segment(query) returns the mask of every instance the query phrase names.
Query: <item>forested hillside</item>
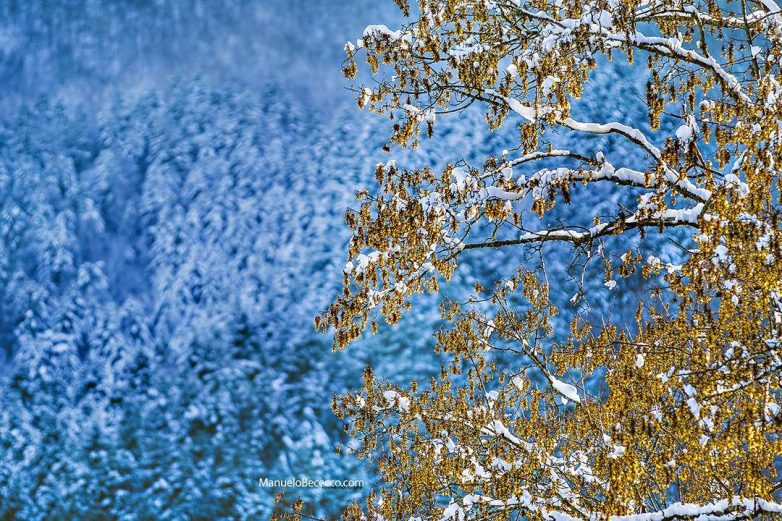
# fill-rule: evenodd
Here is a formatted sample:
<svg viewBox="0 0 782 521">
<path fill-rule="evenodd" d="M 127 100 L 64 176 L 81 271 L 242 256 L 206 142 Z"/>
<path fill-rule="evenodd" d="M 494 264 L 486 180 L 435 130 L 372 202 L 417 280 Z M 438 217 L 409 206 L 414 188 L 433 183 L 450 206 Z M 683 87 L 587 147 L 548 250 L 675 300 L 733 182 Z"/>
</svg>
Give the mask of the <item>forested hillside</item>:
<svg viewBox="0 0 782 521">
<path fill-rule="evenodd" d="M 436 141 L 423 141 L 419 150 L 382 152 L 388 130 L 378 118 L 355 111 L 350 94 L 342 92 L 339 67 L 342 44 L 380 16 L 399 17 L 390 2 L 219 2 L 114 2 L 8 2 L 0 6 L 0 66 L 4 96 L 0 129 L 0 338 L 3 361 L 0 394 L 0 519 L 46 520 L 71 519 L 259 519 L 271 512 L 273 490 L 258 488 L 258 478 L 366 479 L 364 491 L 308 489 L 291 493 L 304 495 L 322 514 L 335 514 L 353 494 L 366 494 L 373 472 L 361 461 L 335 454 L 334 446 L 346 441 L 331 409 L 332 395 L 359 386 L 365 366 L 400 384 L 439 371 L 431 337 L 440 322 L 436 299 L 430 298 L 395 328 L 383 328 L 346 352 L 331 353 L 331 338 L 314 332 L 313 319 L 339 290 L 349 232 L 342 218 L 358 187 L 374 185 L 375 164 L 394 158 L 400 163 L 440 165 L 455 148 L 476 160 L 515 145 L 518 129 L 510 127 L 487 137 L 479 110 L 443 118 Z M 628 286 L 612 291 L 597 277 L 588 302 L 574 298 L 582 274 L 564 263 L 553 270 L 554 299 L 566 305 L 590 306 L 597 313 L 633 314 L 622 305 Z M 628 78 L 620 65 L 610 65 L 595 79 L 599 95 L 617 99 L 612 120 L 637 118 L 646 78 Z M 471 265 L 470 258 L 445 293 L 456 297 L 513 269 L 512 250 Z M 588 217 L 598 208 L 613 211 L 618 197 L 606 186 L 579 199 L 591 212 L 572 204 L 548 219 Z M 588 114 L 598 104 L 587 96 L 578 109 Z M 678 246 L 667 243 L 661 247 L 674 259 Z M 618 142 L 609 142 L 627 165 Z"/>
</svg>

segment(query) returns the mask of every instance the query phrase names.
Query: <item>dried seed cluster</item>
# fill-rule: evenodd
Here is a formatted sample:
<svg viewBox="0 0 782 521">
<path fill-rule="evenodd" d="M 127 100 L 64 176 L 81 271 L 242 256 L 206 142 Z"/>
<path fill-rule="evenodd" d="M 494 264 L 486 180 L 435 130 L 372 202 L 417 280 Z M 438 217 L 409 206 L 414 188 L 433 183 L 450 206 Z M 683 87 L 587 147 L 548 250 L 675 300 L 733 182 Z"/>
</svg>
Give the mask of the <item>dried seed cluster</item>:
<svg viewBox="0 0 782 521">
<path fill-rule="evenodd" d="M 439 116 L 480 102 L 490 129 L 512 117 L 519 125 L 519 148 L 475 167 L 456 157 L 443 171 L 399 169 L 393 162 L 377 166 L 378 193 L 359 192 L 360 207 L 345 216 L 353 233 L 342 293 L 317 320 L 318 328 L 335 332 L 335 348 L 344 348 L 380 317 L 395 324 L 415 293 L 438 292 L 440 281 L 450 279 L 463 250 L 514 247 L 539 250 L 546 241 L 572 243 L 574 254 L 602 257 L 607 287 L 639 271 L 649 283 L 648 298 L 640 299 L 634 332 L 609 321 L 597 325 L 574 312 L 568 339 L 555 342 L 551 318 L 564 312 L 551 302 L 543 264 L 521 266 L 515 276 L 488 290 L 478 287 L 471 302 L 443 304 L 443 317 L 451 325 L 438 333 L 438 349 L 451 356 L 438 379 L 398 389 L 366 373 L 363 391 L 336 399 L 334 407 L 359 443 L 358 454 L 377 461 L 384 481 L 379 491 L 346 511 L 345 519 L 595 519 L 657 511 L 663 519 L 691 519 L 707 514 L 728 520 L 779 516 L 780 478 L 773 463 L 781 453 L 782 250 L 780 236 L 781 87 L 777 78 L 782 56 L 782 14 L 772 1 L 714 0 L 420 0 L 416 11 L 403 0 L 398 5 L 414 20 L 397 30 L 371 25 L 357 43 L 348 44 L 344 75 L 355 79 L 362 56 L 378 83 L 357 88 L 359 106 L 389 117 L 393 127 L 389 145 L 416 146 L 422 130 L 432 136 Z M 651 136 L 624 122 L 582 122 L 571 118 L 571 106 L 589 86 L 589 75 L 605 59 L 624 59 L 650 71 L 646 97 Z M 636 205 L 608 217 L 595 215 L 592 227 L 546 226 L 541 218 L 595 182 L 610 182 L 637 195 Z M 692 230 L 692 241 L 681 264 L 674 265 L 627 250 L 610 251 L 632 233 L 675 227 Z M 586 136 L 613 134 L 637 149 L 647 166 L 639 170 L 612 163 L 610 151 L 595 149 L 595 140 L 583 139 L 583 150 L 559 150 L 545 143 L 545 133 L 553 128 Z M 494 362 L 499 354 L 519 361 L 512 372 Z"/>
</svg>

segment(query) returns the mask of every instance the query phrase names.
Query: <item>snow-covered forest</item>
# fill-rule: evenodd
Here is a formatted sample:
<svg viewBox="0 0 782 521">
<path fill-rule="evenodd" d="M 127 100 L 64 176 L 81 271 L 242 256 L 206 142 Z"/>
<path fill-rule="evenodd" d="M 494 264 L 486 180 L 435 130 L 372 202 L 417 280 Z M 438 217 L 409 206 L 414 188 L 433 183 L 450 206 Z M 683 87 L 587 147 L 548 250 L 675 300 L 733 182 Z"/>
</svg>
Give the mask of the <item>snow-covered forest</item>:
<svg viewBox="0 0 782 521">
<path fill-rule="evenodd" d="M 399 164 L 443 166 L 456 150 L 473 163 L 517 146 L 519 129 L 510 124 L 489 134 L 481 110 L 468 110 L 438 122 L 434 139 L 423 139 L 417 150 L 381 150 L 390 134 L 388 120 L 358 110 L 341 72 L 345 43 L 361 35 L 368 24 L 400 22 L 401 14 L 391 1 L 235 0 L 11 0 L 0 3 L 0 520 L 170 520 L 263 519 L 271 515 L 275 489 L 258 487 L 259 478 L 364 479 L 364 489 L 304 489 L 286 492 L 286 496 L 302 497 L 317 515 L 336 516 L 349 500 L 366 497 L 376 476 L 372 465 L 334 447 L 351 443 L 332 410 L 332 396 L 360 387 L 365 368 L 400 386 L 435 374 L 441 369 L 433 334 L 440 323 L 439 296 L 424 295 L 396 327 L 382 326 L 343 352 L 332 352 L 332 338 L 314 331 L 313 320 L 340 292 L 350 231 L 343 222 L 346 208 L 356 205 L 355 190 L 376 187 L 375 166 L 393 159 Z M 636 309 L 630 303 L 641 276 L 629 277 L 618 286 L 604 283 L 599 265 L 583 270 L 563 254 L 548 267 L 554 303 L 630 325 Z M 619 61 L 603 63 L 573 114 L 587 118 L 632 121 L 644 131 L 647 127 L 644 103 L 647 75 Z M 489 257 L 466 254 L 443 295 L 460 296 L 514 273 L 520 252 L 504 249 Z M 606 184 L 595 187 L 545 219 L 590 224 L 591 216 L 633 201 L 635 195 Z M 651 232 L 627 244 L 651 243 L 661 263 L 678 262 L 681 244 Z M 641 158 L 617 136 L 598 138 L 619 165 L 637 166 Z M 552 142 L 567 147 L 570 135 L 554 135 Z M 564 320 L 554 325 L 565 336 L 569 324 Z"/>
</svg>

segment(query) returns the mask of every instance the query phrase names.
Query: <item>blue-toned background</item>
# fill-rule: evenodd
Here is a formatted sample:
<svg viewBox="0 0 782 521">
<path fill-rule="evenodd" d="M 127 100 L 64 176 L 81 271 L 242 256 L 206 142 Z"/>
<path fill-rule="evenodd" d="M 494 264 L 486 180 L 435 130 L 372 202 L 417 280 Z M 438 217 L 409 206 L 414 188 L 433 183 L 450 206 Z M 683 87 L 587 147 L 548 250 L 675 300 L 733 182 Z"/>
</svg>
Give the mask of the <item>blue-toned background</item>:
<svg viewBox="0 0 782 521">
<path fill-rule="evenodd" d="M 258 478 L 365 479 L 364 490 L 288 490 L 288 496 L 304 495 L 321 515 L 335 515 L 350 497 L 368 493 L 373 473 L 363 462 L 335 454 L 334 445 L 345 441 L 330 408 L 332 395 L 357 386 L 365 365 L 399 383 L 423 378 L 440 367 L 431 351 L 438 316 L 435 299 L 426 299 L 396 328 L 363 340 L 343 354 L 330 352 L 330 338 L 314 333 L 312 320 L 339 288 L 348 232 L 341 219 L 357 188 L 372 185 L 374 164 L 389 157 L 379 150 L 389 130 L 382 119 L 359 111 L 339 72 L 343 45 L 371 22 L 393 25 L 401 19 L 391 0 L 5 0 L 0 3 L 0 520 L 115 520 L 261 519 L 270 514 L 274 490 L 258 487 Z M 438 164 L 464 153 L 477 162 L 515 144 L 516 128 L 488 135 L 479 110 L 438 124 L 436 138 L 414 153 L 394 152 L 404 165 Z M 645 87 L 618 64 L 602 70 L 595 92 L 582 104 L 582 113 L 643 122 L 638 95 Z M 468 260 L 447 292 L 458 296 L 474 284 L 511 272 L 522 259 L 512 250 Z M 602 190 L 559 214 L 588 221 L 594 213 L 614 211 L 617 196 Z M 558 300 L 566 304 L 574 289 L 565 255 L 551 267 Z M 596 312 L 622 309 L 623 290 L 591 303 Z"/>
</svg>

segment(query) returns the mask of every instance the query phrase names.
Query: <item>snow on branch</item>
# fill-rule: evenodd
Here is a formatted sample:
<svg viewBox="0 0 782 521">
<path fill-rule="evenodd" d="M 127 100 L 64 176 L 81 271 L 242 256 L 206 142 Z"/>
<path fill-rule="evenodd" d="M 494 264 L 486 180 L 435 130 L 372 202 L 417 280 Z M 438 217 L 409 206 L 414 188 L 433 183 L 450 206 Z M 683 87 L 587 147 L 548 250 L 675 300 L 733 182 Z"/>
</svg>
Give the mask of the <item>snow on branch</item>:
<svg viewBox="0 0 782 521">
<path fill-rule="evenodd" d="M 541 32 L 543 42 L 558 38 L 564 41 L 578 29 L 586 28 L 591 36 L 609 43 L 618 45 L 627 44 L 636 48 L 678 59 L 701 67 L 712 72 L 715 76 L 728 90 L 735 99 L 750 106 L 754 101 L 744 90 L 738 80 L 728 72 L 711 56 L 705 56 L 694 50 L 685 48 L 682 41 L 676 38 L 651 37 L 639 32 L 633 34 L 620 30 L 612 23 L 610 14 L 604 11 L 588 11 L 581 19 L 572 19 L 556 20 L 543 11 L 531 11 L 520 7 L 516 8 L 526 16 L 546 24 L 546 30 Z M 530 116 L 529 110 L 522 110 L 522 115 Z M 770 13 L 776 13 L 770 6 L 766 6 Z M 772 4 L 772 0 L 765 0 Z"/>
<path fill-rule="evenodd" d="M 659 511 L 648 513 L 610 516 L 607 521 L 732 521 L 757 519 L 760 515 L 777 514 L 782 514 L 782 504 L 757 498 L 753 499 L 735 497 L 730 500 L 726 499 L 707 504 L 675 503 Z M 583 521 L 582 517 L 575 517 L 569 514 L 561 512 L 546 512 L 543 517 L 552 521 Z M 596 521 L 604 518 L 598 515 L 593 515 L 588 519 Z"/>
<path fill-rule="evenodd" d="M 650 142 L 643 132 L 633 127 L 618 122 L 598 123 L 578 121 L 570 117 L 562 120 L 557 120 L 556 123 L 571 130 L 597 135 L 614 134 L 621 135 L 642 149 L 656 160 L 664 169 L 665 180 L 683 194 L 699 202 L 706 202 L 712 194 L 709 190 L 697 186 L 685 178 L 680 178 L 678 174 L 664 163 L 660 149 Z M 555 113 L 554 109 L 548 108 L 536 109 L 523 105 L 519 101 L 509 97 L 501 95 L 491 90 L 487 90 L 487 94 L 492 97 L 504 101 L 510 109 L 529 121 L 535 121 L 538 115 Z M 548 153 L 532 153 L 518 159 L 518 163 L 549 157 L 573 155 L 566 151 L 553 151 Z M 626 169 L 614 172 L 618 176 L 624 176 L 626 180 L 642 186 L 645 182 L 645 176 L 631 175 L 631 171 Z M 611 177 L 603 173 L 606 179 Z M 514 162 L 509 165 L 517 164 Z"/>
<path fill-rule="evenodd" d="M 490 241 L 486 242 L 465 244 L 463 249 L 493 248 L 513 245 L 535 243 L 550 241 L 570 242 L 576 244 L 587 243 L 596 239 L 630 229 L 663 224 L 667 226 L 696 226 L 698 218 L 703 211 L 704 205 L 701 203 L 689 209 L 668 209 L 658 212 L 647 218 L 639 218 L 634 214 L 626 218 L 621 218 L 587 228 L 565 227 L 523 233 L 518 239 Z"/>
</svg>

